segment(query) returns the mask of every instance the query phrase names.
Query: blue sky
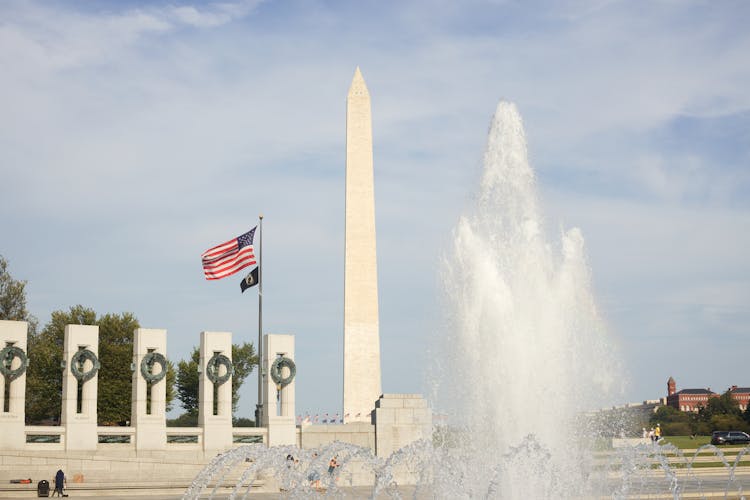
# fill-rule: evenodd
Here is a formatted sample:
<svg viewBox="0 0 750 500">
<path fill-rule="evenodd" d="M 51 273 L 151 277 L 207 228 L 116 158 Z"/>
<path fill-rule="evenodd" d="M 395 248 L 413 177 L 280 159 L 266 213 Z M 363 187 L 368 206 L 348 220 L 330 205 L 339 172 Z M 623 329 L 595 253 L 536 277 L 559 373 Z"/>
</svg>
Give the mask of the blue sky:
<svg viewBox="0 0 750 500">
<path fill-rule="evenodd" d="M 550 234 L 577 225 L 583 232 L 600 309 L 618 342 L 629 373 L 625 393 L 614 404 L 664 396 L 669 375 L 681 388 L 750 385 L 746 367 L 750 341 L 750 81 L 750 4 L 742 1 L 384 2 L 291 1 L 287 2 L 68 2 L 8 0 L 0 6 L 0 211 L 0 250 L 15 278 L 27 280 L 29 310 L 44 323 L 52 312 L 82 303 L 100 313 L 133 311 L 144 327 L 167 328 L 169 356 L 185 358 L 203 330 L 232 331 L 237 342 L 257 339 L 256 292 L 239 294 L 239 277 L 212 282 L 203 280 L 199 257 L 205 249 L 249 230 L 264 213 L 264 325 L 267 332 L 297 335 L 297 413 L 340 411 L 342 362 L 345 96 L 356 66 L 360 66 L 372 95 L 383 380 L 384 392 L 427 392 L 428 352 L 442 326 L 438 264 L 456 222 L 476 191 L 489 121 L 499 99 L 514 101 L 522 114 Z M 247 380 L 239 413 L 250 416 L 255 403 L 255 379 Z"/>
</svg>

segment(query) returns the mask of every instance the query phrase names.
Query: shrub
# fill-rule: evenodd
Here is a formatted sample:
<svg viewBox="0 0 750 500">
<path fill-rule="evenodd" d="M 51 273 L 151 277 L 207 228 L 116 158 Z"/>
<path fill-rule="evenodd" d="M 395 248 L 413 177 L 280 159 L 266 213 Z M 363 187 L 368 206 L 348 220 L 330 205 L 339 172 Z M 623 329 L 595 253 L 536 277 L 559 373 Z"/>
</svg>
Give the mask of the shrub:
<svg viewBox="0 0 750 500">
<path fill-rule="evenodd" d="M 672 423 L 666 423 L 661 426 L 663 436 L 687 436 L 693 434 L 691 427 L 688 423 L 684 422 L 674 422 Z"/>
</svg>

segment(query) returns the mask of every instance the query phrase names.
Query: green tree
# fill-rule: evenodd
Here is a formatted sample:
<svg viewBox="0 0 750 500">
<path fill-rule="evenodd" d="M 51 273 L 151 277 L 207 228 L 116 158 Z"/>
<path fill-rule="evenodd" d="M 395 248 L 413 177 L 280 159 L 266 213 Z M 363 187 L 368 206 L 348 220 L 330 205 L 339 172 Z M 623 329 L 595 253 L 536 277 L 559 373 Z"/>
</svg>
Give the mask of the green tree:
<svg viewBox="0 0 750 500">
<path fill-rule="evenodd" d="M 124 313 L 120 315 L 106 314 L 99 319 L 99 357 L 102 368 L 99 372 L 99 384 L 97 400 L 98 418 L 100 425 L 111 425 L 130 420 L 131 416 L 132 382 L 132 372 L 130 368 L 133 356 L 133 331 L 140 326 L 135 317 L 130 313 Z"/>
<path fill-rule="evenodd" d="M 662 434 L 664 436 L 686 436 L 694 434 L 692 426 L 686 422 L 674 422 L 672 423 L 668 423 L 661 426 Z"/>
<path fill-rule="evenodd" d="M 720 430 L 750 430 L 750 422 L 746 420 L 745 415 L 739 407 L 739 403 L 733 398 L 729 390 L 719 396 L 711 397 L 705 406 L 700 407 L 696 415 L 694 413 L 695 423 L 694 428 L 696 434 L 709 434 L 713 431 Z"/>
<path fill-rule="evenodd" d="M 663 436 L 687 435 L 695 433 L 695 417 L 690 413 L 684 412 L 669 406 L 661 406 L 651 416 L 649 422 L 652 427 L 659 423 Z"/>
<path fill-rule="evenodd" d="M 698 415 L 698 420 L 702 422 L 710 424 L 711 430 L 729 430 L 722 427 L 727 423 L 735 420 L 734 418 L 728 419 L 725 417 L 736 417 L 741 420 L 742 414 L 738 402 L 732 398 L 730 390 L 718 396 L 709 398 L 706 406 L 699 408 Z M 722 428 L 718 428 L 720 421 Z"/>
<path fill-rule="evenodd" d="M 696 414 L 696 418 L 694 420 L 693 434 L 698 435 L 710 435 L 712 432 L 712 427 L 710 423 L 699 421 Z"/>
<path fill-rule="evenodd" d="M 62 371 L 61 367 L 65 326 L 69 324 L 99 325 L 98 356 L 102 367 L 98 375 L 98 390 L 97 403 L 98 421 L 100 425 L 114 425 L 131 419 L 133 339 L 133 331 L 140 325 L 132 313 L 106 314 L 98 318 L 93 310 L 77 304 L 66 311 L 53 311 L 50 321 L 38 335 L 31 335 L 29 339 L 29 354 L 31 359 L 27 380 L 27 421 L 33 423 L 49 420 L 59 420 L 61 407 L 62 381 Z M 168 363 L 166 380 L 167 388 L 167 405 L 174 397 L 174 370 Z"/>
<path fill-rule="evenodd" d="M 135 329 L 139 328 L 138 320 L 130 313 L 122 313 L 121 315 L 107 314 L 99 318 L 98 322 L 100 334 L 99 339 L 99 357 L 103 369 L 99 373 L 99 386 L 97 402 L 98 408 L 98 419 L 101 425 L 111 425 L 120 424 L 131 419 L 132 397 L 132 374 L 131 365 L 133 358 L 133 337 Z M 174 395 L 174 384 L 176 376 L 173 364 L 168 361 L 166 368 L 166 409 L 170 410 Z M 135 366 L 134 370 L 139 371 L 139 367 Z"/>
<path fill-rule="evenodd" d="M 66 324 L 94 325 L 96 320 L 96 315 L 94 311 L 79 305 L 71 307 L 69 312 L 59 311 L 52 312 L 50 320 L 38 334 L 30 335 L 28 341 L 28 350 L 30 361 L 27 373 L 26 388 L 26 415 L 27 423 L 41 423 L 45 421 L 59 421 L 61 409 L 62 381 L 62 371 L 61 366 L 63 353 L 64 329 Z"/>
<path fill-rule="evenodd" d="M 172 419 L 167 419 L 166 424 L 169 427 L 198 427 L 198 417 L 197 410 L 194 412 L 186 412 L 176 418 Z"/>
<path fill-rule="evenodd" d="M 183 360 L 178 363 L 176 380 L 177 396 L 187 414 L 197 418 L 198 410 L 199 382 L 198 365 L 200 361 L 200 352 L 196 346 L 192 352 L 189 360 Z M 239 399 L 239 389 L 247 377 L 258 363 L 258 359 L 253 343 L 243 343 L 242 345 L 232 344 L 232 362 L 234 369 L 232 380 L 232 411 L 235 413 Z"/>
<path fill-rule="evenodd" d="M 253 367 L 258 365 L 258 358 L 255 352 L 253 343 L 243 343 L 242 345 L 232 344 L 232 361 L 234 369 L 234 373 L 232 379 L 232 412 L 236 412 L 237 405 L 239 401 L 239 389 L 253 370 Z"/>
<path fill-rule="evenodd" d="M 732 396 L 731 391 L 728 390 L 720 396 L 711 398 L 708 401 L 707 408 L 712 415 L 722 415 L 741 416 L 741 411 L 739 408 L 739 404 Z"/>
<path fill-rule="evenodd" d="M 255 424 L 254 420 L 248 418 L 242 417 L 238 417 L 240 418 L 233 418 L 233 424 L 232 422 L 233 427 L 253 427 L 256 425 Z"/>
<path fill-rule="evenodd" d="M 711 419 L 710 423 L 713 430 L 738 430 L 742 431 L 746 430 L 750 427 L 741 416 L 733 414 L 716 414 Z"/>
<path fill-rule="evenodd" d="M 688 423 L 690 420 L 690 416 L 686 413 L 674 408 L 670 406 L 660 406 L 652 415 L 650 419 L 651 425 L 661 424 L 662 425 L 670 423 Z"/>
<path fill-rule="evenodd" d="M 37 323 L 35 318 L 29 314 L 26 308 L 26 296 L 25 287 L 27 283 L 26 281 L 15 280 L 8 271 L 8 263 L 0 254 L 0 320 L 25 321 L 29 322 L 29 330 L 33 332 L 36 330 Z"/>
</svg>

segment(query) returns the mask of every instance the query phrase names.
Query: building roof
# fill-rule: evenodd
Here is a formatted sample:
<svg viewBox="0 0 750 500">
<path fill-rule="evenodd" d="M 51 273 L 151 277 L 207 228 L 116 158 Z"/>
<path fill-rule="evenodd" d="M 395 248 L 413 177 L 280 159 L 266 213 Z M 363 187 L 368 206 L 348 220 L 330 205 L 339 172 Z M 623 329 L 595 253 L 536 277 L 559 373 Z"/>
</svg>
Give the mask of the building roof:
<svg viewBox="0 0 750 500">
<path fill-rule="evenodd" d="M 730 392 L 735 393 L 750 393 L 750 387 L 744 387 L 746 388 L 738 387 L 736 388 L 734 388 L 730 389 Z"/>
<path fill-rule="evenodd" d="M 700 395 L 702 394 L 707 395 L 711 395 L 716 394 L 711 391 L 707 389 L 683 389 L 675 393 L 675 395 L 681 395 L 679 394 L 688 395 Z"/>
</svg>

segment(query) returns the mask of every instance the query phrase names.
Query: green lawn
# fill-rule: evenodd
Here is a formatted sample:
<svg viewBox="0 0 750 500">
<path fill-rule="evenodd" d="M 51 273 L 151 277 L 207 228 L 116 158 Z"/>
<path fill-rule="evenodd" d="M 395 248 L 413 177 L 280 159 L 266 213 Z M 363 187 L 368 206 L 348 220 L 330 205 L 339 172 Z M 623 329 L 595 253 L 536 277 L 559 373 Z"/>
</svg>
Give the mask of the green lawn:
<svg viewBox="0 0 750 500">
<path fill-rule="evenodd" d="M 692 468 L 702 468 L 723 467 L 727 467 L 723 463 L 719 462 L 697 462 L 692 464 Z M 750 466 L 750 461 L 740 461 L 737 467 L 745 467 Z M 730 466 L 734 465 L 734 461 L 730 459 L 729 464 Z"/>
<path fill-rule="evenodd" d="M 710 436 L 696 436 L 693 438 L 690 436 L 667 436 L 663 438 L 662 443 L 669 443 L 681 449 L 695 449 L 699 447 L 710 443 Z"/>
</svg>

